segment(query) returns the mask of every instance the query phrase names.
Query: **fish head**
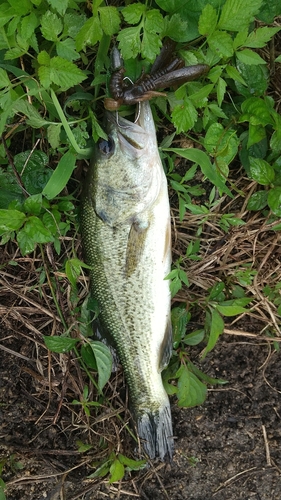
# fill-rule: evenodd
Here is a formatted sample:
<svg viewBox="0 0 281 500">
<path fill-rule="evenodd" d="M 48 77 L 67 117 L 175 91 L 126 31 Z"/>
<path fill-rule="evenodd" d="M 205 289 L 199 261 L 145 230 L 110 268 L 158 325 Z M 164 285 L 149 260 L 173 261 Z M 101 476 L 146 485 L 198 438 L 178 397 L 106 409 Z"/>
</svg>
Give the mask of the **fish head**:
<svg viewBox="0 0 281 500">
<path fill-rule="evenodd" d="M 102 139 L 98 142 L 90 171 L 90 177 L 87 189 L 96 213 L 100 219 L 111 226 L 126 223 L 130 224 L 139 219 L 142 213 L 150 208 L 158 197 L 164 173 L 158 151 L 155 127 L 149 103 L 144 101 L 140 106 L 137 121 L 134 123 L 112 112 L 106 112 L 105 119 L 105 128 L 108 136 L 108 140 Z"/>
</svg>

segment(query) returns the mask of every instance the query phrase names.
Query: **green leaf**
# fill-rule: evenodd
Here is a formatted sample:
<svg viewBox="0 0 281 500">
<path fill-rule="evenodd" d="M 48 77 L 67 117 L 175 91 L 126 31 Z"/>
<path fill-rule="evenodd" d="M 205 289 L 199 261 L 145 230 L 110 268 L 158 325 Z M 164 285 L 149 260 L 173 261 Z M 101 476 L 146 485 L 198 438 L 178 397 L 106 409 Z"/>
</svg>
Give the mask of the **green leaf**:
<svg viewBox="0 0 281 500">
<path fill-rule="evenodd" d="M 103 343 L 99 341 L 90 341 L 89 344 L 94 354 L 96 360 L 98 373 L 98 387 L 101 392 L 103 388 L 108 381 L 110 377 L 112 369 L 112 357 L 109 348 Z"/>
<path fill-rule="evenodd" d="M 37 194 L 30 196 L 25 200 L 24 205 L 24 210 L 28 213 L 32 214 L 33 215 L 39 215 L 41 211 L 42 205 L 42 194 Z"/>
<path fill-rule="evenodd" d="M 21 16 L 28 14 L 31 9 L 31 4 L 30 0 L 20 0 L 22 1 L 14 0 L 9 0 L 9 3 L 13 10 L 16 15 Z"/>
<path fill-rule="evenodd" d="M 130 5 L 128 5 L 122 9 L 122 14 L 125 20 L 128 24 L 134 24 L 132 25 L 139 23 L 140 20 L 143 14 L 146 10 L 146 5 L 144 4 L 138 3 L 134 3 Z"/>
<path fill-rule="evenodd" d="M 174 107 L 172 111 L 172 120 L 177 129 L 177 133 L 184 132 L 188 131 L 188 130 L 192 129 L 197 120 L 198 114 L 195 107 L 190 99 L 186 98 L 182 103 Z"/>
<path fill-rule="evenodd" d="M 214 347 L 220 335 L 223 333 L 224 329 L 224 322 L 220 314 L 216 309 L 212 309 L 211 312 L 211 321 L 209 337 L 208 342 L 203 354 L 202 358 L 204 358 L 208 352 L 210 352 Z"/>
<path fill-rule="evenodd" d="M 65 13 L 68 6 L 70 2 L 70 0 L 47 0 L 48 2 L 54 10 L 56 10 L 59 14 L 63 16 Z"/>
<path fill-rule="evenodd" d="M 243 63 L 249 65 L 255 65 L 266 64 L 266 61 L 261 58 L 257 53 L 249 49 L 244 49 L 244 50 L 236 52 L 237 59 Z"/>
<path fill-rule="evenodd" d="M 225 130 L 223 126 L 219 123 L 214 123 L 209 127 L 205 136 L 204 142 L 204 146 L 211 155 L 216 158 L 217 165 L 223 170 L 224 165 L 228 165 L 235 157 L 238 151 L 239 141 L 236 135 L 235 131 L 231 130 L 232 129 Z"/>
<path fill-rule="evenodd" d="M 76 37 L 76 49 L 80 52 L 86 45 L 94 46 L 97 42 L 101 40 L 103 33 L 100 23 L 99 17 L 93 17 L 88 19 L 80 30 Z"/>
<path fill-rule="evenodd" d="M 195 163 L 199 164 L 202 171 L 205 176 L 216 186 L 223 192 L 227 193 L 232 199 L 233 197 L 231 192 L 228 188 L 224 183 L 219 175 L 216 170 L 215 166 L 211 164 L 210 160 L 207 154 L 200 150 L 195 148 L 193 149 L 167 148 L 166 151 L 171 151 Z"/>
<path fill-rule="evenodd" d="M 238 305 L 229 305 L 231 306 L 223 305 L 217 305 L 216 308 L 223 316 L 225 316 L 229 317 L 241 314 L 247 311 L 245 308 Z"/>
<path fill-rule="evenodd" d="M 192 407 L 197 405 L 201 405 L 205 401 L 207 393 L 207 389 L 206 385 L 201 382 L 185 365 L 181 365 L 177 373 L 178 380 L 177 385 L 178 391 L 177 389 L 178 405 L 180 407 Z"/>
<path fill-rule="evenodd" d="M 203 9 L 199 19 L 198 30 L 201 35 L 210 35 L 215 29 L 217 24 L 218 16 L 217 12 L 213 7 L 211 4 L 207 4 Z"/>
<path fill-rule="evenodd" d="M 227 33 L 223 31 L 214 31 L 208 38 L 208 43 L 211 49 L 215 54 L 221 58 L 228 58 L 232 56 L 234 51 L 233 48 L 233 41 L 230 35 L 230 34 Z"/>
<path fill-rule="evenodd" d="M 27 116 L 27 120 L 26 120 L 29 125 L 34 128 L 40 128 L 48 124 L 48 122 L 43 119 L 40 114 L 35 107 L 26 100 L 22 99 L 18 99 L 15 103 L 14 102 L 13 109 L 15 112 L 19 112 Z"/>
<path fill-rule="evenodd" d="M 38 217 L 34 216 L 30 216 L 23 228 L 19 231 L 17 236 L 17 240 L 22 250 L 27 244 L 26 241 L 27 238 L 30 242 L 30 246 L 28 245 L 29 249 L 32 244 L 34 249 L 35 243 L 44 243 L 53 242 L 54 240 L 53 236 L 49 230 L 44 226 L 42 222 Z"/>
<path fill-rule="evenodd" d="M 166 16 L 164 19 L 164 26 L 163 30 L 162 35 L 170 38 L 178 42 L 185 42 L 187 39 L 188 27 L 188 23 L 181 18 L 180 14 L 176 13 L 169 18 Z"/>
<path fill-rule="evenodd" d="M 241 108 L 243 113 L 240 117 L 239 122 L 248 121 L 254 125 L 261 125 L 265 126 L 269 124 L 274 125 L 274 121 L 272 117 L 268 103 L 266 103 L 264 99 L 259 98 L 255 97 L 250 97 L 252 98 L 247 99 L 242 103 Z"/>
<path fill-rule="evenodd" d="M 121 20 L 117 9 L 116 7 L 108 6 L 104 7 L 100 7 L 98 10 L 100 18 L 101 27 L 106 35 L 107 35 L 111 36 L 119 31 L 120 25 Z"/>
<path fill-rule="evenodd" d="M 280 29 L 279 27 L 275 28 L 269 27 L 261 27 L 256 30 L 251 32 L 248 36 L 246 42 L 245 40 L 245 45 L 246 47 L 257 48 L 261 48 L 265 46 L 266 44 Z"/>
<path fill-rule="evenodd" d="M 76 154 L 72 153 L 71 151 L 67 151 L 62 157 L 59 162 L 55 170 L 43 190 L 43 194 L 46 198 L 51 199 L 55 198 L 65 187 L 70 178 L 73 171 L 75 167 L 76 158 Z"/>
<path fill-rule="evenodd" d="M 75 50 L 75 41 L 70 38 L 64 39 L 66 40 L 56 42 L 56 50 L 59 57 L 69 60 L 67 61 L 73 61 L 79 59 L 80 57 L 79 53 Z"/>
<path fill-rule="evenodd" d="M 205 331 L 203 330 L 197 330 L 185 336 L 184 341 L 183 339 L 184 344 L 192 346 L 197 345 L 204 339 L 205 335 Z"/>
<path fill-rule="evenodd" d="M 254 16 L 258 13 L 261 6 L 264 0 L 253 0 L 249 1 L 241 0 L 226 0 L 222 8 L 222 9 L 218 25 L 221 29 L 224 29 L 230 31 L 241 31 L 245 28 L 254 20 Z"/>
<path fill-rule="evenodd" d="M 111 466 L 109 471 L 110 473 L 109 483 L 113 483 L 118 481 L 122 479 L 124 476 L 125 472 L 124 465 L 117 459 L 115 459 Z"/>
<path fill-rule="evenodd" d="M 39 23 L 39 21 L 37 17 L 34 12 L 31 12 L 30 14 L 25 17 L 21 20 L 21 36 L 27 40 L 30 39 L 33 34 Z"/>
<path fill-rule="evenodd" d="M 71 351 L 79 341 L 79 339 L 75 339 L 67 337 L 57 336 L 43 336 L 45 344 L 50 351 L 58 353 L 65 353 Z"/>
<path fill-rule="evenodd" d="M 60 144 L 60 136 L 62 124 L 60 123 L 56 124 L 52 124 L 47 127 L 47 137 L 50 144 L 53 149 L 57 149 Z"/>
<path fill-rule="evenodd" d="M 264 191 L 259 191 L 253 194 L 252 195 L 249 199 L 247 206 L 247 210 L 252 211 L 250 210 L 256 211 L 261 210 L 267 206 L 267 204 L 268 192 L 263 190 Z"/>
<path fill-rule="evenodd" d="M 57 85 L 64 91 L 75 85 L 77 85 L 86 79 L 87 77 L 83 71 L 78 68 L 75 64 L 60 57 L 56 56 L 50 60 L 50 75 L 51 81 Z"/>
<path fill-rule="evenodd" d="M 135 470 L 139 470 L 144 468 L 147 462 L 145 461 L 147 460 L 134 460 L 127 457 L 119 453 L 118 456 L 119 461 L 125 466 L 126 466 L 126 470 L 130 470 L 128 471 Z"/>
<path fill-rule="evenodd" d="M 159 52 L 159 50 L 161 46 L 161 42 L 158 34 L 152 33 L 148 31 L 144 31 L 144 32 L 141 45 L 141 51 L 142 57 L 150 61 L 151 62 L 153 62 L 156 56 Z"/>
<path fill-rule="evenodd" d="M 5 232 L 14 231 L 18 230 L 23 224 L 26 218 L 25 214 L 17 210 L 1 209 L 0 210 L 0 230 L 2 234 Z"/>
<path fill-rule="evenodd" d="M 54 42 L 58 40 L 58 35 L 62 32 L 63 26 L 61 19 L 54 13 L 50 11 L 46 11 L 41 18 L 41 30 L 42 34 L 45 39 L 50 41 L 54 41 Z"/>
<path fill-rule="evenodd" d="M 264 160 L 259 158 L 255 158 L 250 156 L 249 159 L 250 165 L 250 169 L 251 177 L 259 183 L 259 184 L 264 185 L 269 185 L 273 182 L 275 177 L 275 173 L 274 169 L 269 163 Z"/>
<path fill-rule="evenodd" d="M 117 39 L 119 42 L 119 47 L 121 51 L 122 55 L 125 60 L 127 59 L 136 58 L 139 53 L 140 53 L 141 49 L 140 30 L 141 29 L 138 25 L 137 27 L 132 27 L 123 29 L 117 37 Z"/>
<path fill-rule="evenodd" d="M 269 190 L 268 195 L 268 204 L 273 213 L 278 217 L 281 217 L 281 187 L 274 187 L 273 189 Z"/>
<path fill-rule="evenodd" d="M 4 69 L 0 68 L 0 88 L 9 87 L 11 84 L 10 80 L 7 73 Z"/>
</svg>

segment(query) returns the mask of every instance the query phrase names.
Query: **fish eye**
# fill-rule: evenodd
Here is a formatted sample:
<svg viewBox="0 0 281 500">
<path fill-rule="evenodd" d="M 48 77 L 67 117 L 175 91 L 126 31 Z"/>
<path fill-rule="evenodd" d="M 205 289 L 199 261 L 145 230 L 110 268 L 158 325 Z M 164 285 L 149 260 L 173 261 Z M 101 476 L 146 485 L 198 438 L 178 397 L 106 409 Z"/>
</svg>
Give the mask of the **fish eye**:
<svg viewBox="0 0 281 500">
<path fill-rule="evenodd" d="M 99 151 L 106 155 L 108 155 L 113 154 L 114 150 L 114 144 L 113 140 L 109 137 L 108 136 L 108 140 L 102 139 L 99 140 L 98 145 Z"/>
</svg>

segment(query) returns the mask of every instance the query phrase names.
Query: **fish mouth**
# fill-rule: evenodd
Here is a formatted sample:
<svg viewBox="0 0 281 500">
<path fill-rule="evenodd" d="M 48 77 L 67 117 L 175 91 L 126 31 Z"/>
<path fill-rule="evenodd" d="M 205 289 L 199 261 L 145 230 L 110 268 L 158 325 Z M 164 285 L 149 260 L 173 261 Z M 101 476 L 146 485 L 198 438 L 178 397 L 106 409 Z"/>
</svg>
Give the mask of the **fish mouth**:
<svg viewBox="0 0 281 500">
<path fill-rule="evenodd" d="M 141 153 L 147 146 L 150 133 L 151 134 L 155 134 L 155 129 L 149 102 L 140 102 L 136 111 L 135 121 L 133 122 L 119 115 L 118 113 L 106 112 L 106 119 L 108 127 L 110 131 L 116 130 L 118 139 L 120 143 L 121 149 L 125 148 Z M 153 130 L 149 130 L 153 124 Z"/>
</svg>

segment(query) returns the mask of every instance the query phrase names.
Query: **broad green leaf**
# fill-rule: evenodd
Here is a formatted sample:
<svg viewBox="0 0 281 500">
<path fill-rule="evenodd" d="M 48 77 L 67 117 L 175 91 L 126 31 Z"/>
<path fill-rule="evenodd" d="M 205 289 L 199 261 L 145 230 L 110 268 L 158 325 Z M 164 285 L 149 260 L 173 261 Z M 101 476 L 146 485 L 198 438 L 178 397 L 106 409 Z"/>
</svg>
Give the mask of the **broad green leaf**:
<svg viewBox="0 0 281 500">
<path fill-rule="evenodd" d="M 27 116 L 27 122 L 31 127 L 36 128 L 40 128 L 48 124 L 48 122 L 43 119 L 40 114 L 35 107 L 26 100 L 22 99 L 15 101 L 13 108 L 15 112 L 19 112 Z"/>
<path fill-rule="evenodd" d="M 109 483 L 113 483 L 118 481 L 124 477 L 125 472 L 124 465 L 116 458 L 112 464 L 109 471 L 110 473 Z"/>
<path fill-rule="evenodd" d="M 238 305 L 229 305 L 231 306 L 223 305 L 217 305 L 216 308 L 223 316 L 225 316 L 229 317 L 241 314 L 247 311 L 245 308 Z"/>
<path fill-rule="evenodd" d="M 223 385 L 228 383 L 228 381 L 211 377 L 204 373 L 196 367 L 193 363 L 189 362 L 188 363 L 188 368 L 201 380 L 205 383 L 214 385 L 219 384 Z"/>
<path fill-rule="evenodd" d="M 38 217 L 34 216 L 30 216 L 24 226 L 19 232 L 17 237 L 18 241 L 23 237 L 28 237 L 31 242 L 38 243 L 48 243 L 54 241 L 53 236 L 49 230 L 44 226 L 42 221 Z"/>
<path fill-rule="evenodd" d="M 117 37 L 117 39 L 119 42 L 119 47 L 121 51 L 122 55 L 124 59 L 136 58 L 140 52 L 141 48 L 140 31 L 141 27 L 137 26 L 123 29 Z"/>
<path fill-rule="evenodd" d="M 4 58 L 6 60 L 12 60 L 17 59 L 21 57 L 27 52 L 28 48 L 24 49 L 20 47 L 15 47 L 11 49 L 6 51 Z"/>
<path fill-rule="evenodd" d="M 96 371 L 97 371 L 97 366 L 96 359 L 94 355 L 93 351 L 90 345 L 88 344 L 84 344 L 81 348 L 81 355 L 83 360 L 86 364 L 87 366 Z"/>
<path fill-rule="evenodd" d="M 101 40 L 103 33 L 100 23 L 99 17 L 92 17 L 88 19 L 80 30 L 76 37 L 76 50 L 81 51 L 86 45 L 94 46 L 97 42 Z"/>
<path fill-rule="evenodd" d="M 34 12 L 31 12 L 30 14 L 23 18 L 22 17 L 21 24 L 21 34 L 26 40 L 30 39 L 33 34 L 39 23 L 39 21 L 37 17 Z"/>
<path fill-rule="evenodd" d="M 125 466 L 126 466 L 126 470 L 139 470 L 144 468 L 147 462 L 145 461 L 147 460 L 137 460 L 131 459 L 119 453 L 118 456 L 119 461 Z"/>
<path fill-rule="evenodd" d="M 237 154 L 239 145 L 239 141 L 234 130 L 229 129 L 225 130 L 223 126 L 219 123 L 214 123 L 209 127 L 205 136 L 204 142 L 204 146 L 209 153 L 215 158 L 219 167 L 223 167 L 224 163 L 228 165 L 234 158 Z"/>
<path fill-rule="evenodd" d="M 60 144 L 60 136 L 62 124 L 60 123 L 56 124 L 52 124 L 47 127 L 47 137 L 50 144 L 53 149 L 57 149 Z"/>
<path fill-rule="evenodd" d="M 4 69 L 0 68 L 0 88 L 9 87 L 11 84 L 10 80 L 7 73 Z"/>
<path fill-rule="evenodd" d="M 262 185 L 267 185 L 271 184 L 274 180 L 275 176 L 275 172 L 273 168 L 269 163 L 264 160 L 259 158 L 249 157 L 251 177 L 257 182 Z"/>
<path fill-rule="evenodd" d="M 58 35 L 62 32 L 63 26 L 61 19 L 54 13 L 50 11 L 46 11 L 41 18 L 41 30 L 43 37 L 47 40 L 55 42 L 58 40 Z"/>
<path fill-rule="evenodd" d="M 177 389 L 178 405 L 180 407 L 191 407 L 195 406 L 200 405 L 205 401 L 207 393 L 207 389 L 206 385 L 201 382 L 184 364 L 179 369 L 177 373 L 178 380 L 177 385 L 178 391 Z"/>
<path fill-rule="evenodd" d="M 248 140 L 247 145 L 248 149 L 255 144 L 260 143 L 265 137 L 266 139 L 266 132 L 265 128 L 255 124 L 249 123 L 249 129 Z"/>
<path fill-rule="evenodd" d="M 183 42 L 187 41 L 188 27 L 188 23 L 181 18 L 180 14 L 176 13 L 170 17 L 166 17 L 164 18 L 164 22 L 163 35 L 172 39 L 178 42 Z"/>
<path fill-rule="evenodd" d="M 130 5 L 128 5 L 122 9 L 122 14 L 125 20 L 128 24 L 134 24 L 132 25 L 139 23 L 140 20 L 142 16 L 146 9 L 146 5 L 139 3 L 134 3 Z"/>
<path fill-rule="evenodd" d="M 266 44 L 281 28 L 277 27 L 278 28 L 266 27 L 261 27 L 256 30 L 251 32 L 248 36 L 246 42 L 245 40 L 245 45 L 246 47 L 255 48 L 261 48 L 265 46 Z M 281 9 L 280 7 L 280 11 L 281 13 Z"/>
<path fill-rule="evenodd" d="M 79 59 L 80 57 L 79 53 L 75 50 L 75 41 L 70 38 L 64 39 L 66 40 L 56 42 L 56 49 L 58 56 L 65 59 L 69 61 L 73 61 Z"/>
<path fill-rule="evenodd" d="M 47 0 L 48 2 L 54 10 L 56 10 L 59 14 L 63 16 L 65 13 L 68 6 L 70 2 L 70 0 Z"/>
<path fill-rule="evenodd" d="M 28 213 L 32 214 L 33 215 L 39 215 L 41 211 L 42 205 L 42 194 L 40 193 L 41 194 L 37 194 L 30 196 L 25 200 L 24 205 L 24 210 Z"/>
<path fill-rule="evenodd" d="M 98 11 L 100 17 L 101 27 L 106 35 L 107 35 L 111 36 L 119 31 L 121 19 L 120 21 L 120 17 L 118 11 L 116 7 L 108 6 L 104 7 L 100 7 Z"/>
<path fill-rule="evenodd" d="M 274 125 L 274 121 L 268 105 L 264 99 L 259 98 L 255 97 L 252 97 L 242 102 L 242 106 L 241 104 L 242 114 L 239 119 L 239 122 L 248 121 L 254 125 L 261 125 L 265 126 L 269 124 Z"/>
<path fill-rule="evenodd" d="M 96 360 L 98 373 L 98 387 L 101 392 L 103 388 L 108 381 L 110 377 L 112 368 L 112 357 L 109 348 L 103 343 L 99 341 L 90 341 L 89 344 L 94 354 Z"/>
<path fill-rule="evenodd" d="M 44 49 L 42 52 L 41 50 L 37 56 L 37 59 L 39 63 L 39 64 L 49 66 L 50 62 L 50 56 Z"/>
<path fill-rule="evenodd" d="M 64 91 L 75 85 L 77 85 L 87 78 L 86 74 L 81 70 L 73 63 L 62 58 L 57 56 L 50 60 L 50 76 L 52 81 L 57 85 Z"/>
<path fill-rule="evenodd" d="M 223 333 L 224 329 L 224 322 L 220 314 L 216 309 L 212 309 L 211 312 L 211 321 L 209 337 L 208 342 L 203 354 L 202 358 L 204 358 L 208 352 L 210 352 L 214 347 L 220 335 Z"/>
<path fill-rule="evenodd" d="M 197 330 L 185 336 L 184 341 L 183 339 L 184 344 L 192 346 L 194 345 L 198 345 L 201 341 L 202 342 L 205 336 L 205 331 L 203 330 Z"/>
<path fill-rule="evenodd" d="M 2 234 L 5 232 L 18 230 L 23 224 L 26 218 L 25 214 L 17 210 L 1 209 L 0 210 L 0 230 Z"/>
<path fill-rule="evenodd" d="M 261 58 L 257 53 L 249 49 L 246 49 L 236 52 L 237 59 L 243 63 L 246 64 L 251 65 L 255 65 L 266 64 L 266 61 Z"/>
<path fill-rule="evenodd" d="M 233 48 L 233 41 L 230 35 L 224 31 L 218 31 L 213 32 L 207 39 L 210 47 L 213 52 L 221 58 L 228 58 L 232 56 L 234 51 Z"/>
<path fill-rule="evenodd" d="M 252 211 L 250 210 L 256 211 L 261 210 L 267 206 L 268 191 L 263 190 L 255 193 L 250 196 L 247 206 L 247 210 Z"/>
<path fill-rule="evenodd" d="M 43 190 L 43 194 L 46 198 L 51 199 L 55 198 L 65 187 L 75 167 L 76 158 L 76 154 L 72 153 L 71 151 L 67 151 L 62 157 L 59 162 L 55 170 Z"/>
<path fill-rule="evenodd" d="M 280 0 L 270 0 L 270 2 L 265 1 L 263 4 L 261 11 L 259 12 L 258 19 L 264 22 L 265 23 L 269 24 L 273 23 L 275 17 L 280 15 Z"/>
<path fill-rule="evenodd" d="M 259 11 L 262 4 L 264 0 L 253 0 L 249 1 L 241 0 L 226 0 L 222 8 L 218 26 L 222 29 L 230 31 L 241 31 L 245 28 L 252 22 Z"/>
<path fill-rule="evenodd" d="M 171 312 L 171 317 L 173 336 L 174 348 L 177 348 L 180 342 L 184 336 L 186 331 L 186 327 L 188 322 L 190 318 L 190 315 L 186 309 L 181 307 L 174 307 Z"/>
<path fill-rule="evenodd" d="M 268 204 L 273 213 L 278 217 L 281 217 L 281 187 L 277 186 L 279 187 L 273 187 L 275 188 L 269 190 L 268 195 Z"/>
<path fill-rule="evenodd" d="M 31 9 L 31 4 L 30 0 L 20 0 L 22 1 L 16 0 L 9 0 L 9 3 L 13 9 L 14 13 L 15 13 L 20 16 L 24 16 L 24 15 L 28 14 Z"/>
<path fill-rule="evenodd" d="M 45 344 L 50 351 L 58 353 L 65 353 L 71 351 L 75 346 L 79 340 L 80 339 L 75 339 L 67 337 L 57 336 L 43 336 Z"/>
<path fill-rule="evenodd" d="M 198 30 L 201 35 L 210 35 L 215 29 L 217 24 L 218 16 L 217 12 L 213 7 L 212 5 L 208 3 L 203 9 L 199 19 Z"/>
<path fill-rule="evenodd" d="M 148 31 L 144 31 L 144 32 L 141 45 L 141 51 L 142 57 L 152 62 L 156 59 L 155 58 L 159 52 L 161 45 L 161 43 L 159 35 Z"/>
<path fill-rule="evenodd" d="M 187 98 L 180 104 L 175 106 L 172 112 L 172 118 L 173 122 L 177 129 L 177 133 L 184 132 L 188 131 L 188 130 L 192 129 L 197 120 L 198 114 L 195 107 L 189 98 Z"/>
<path fill-rule="evenodd" d="M 217 101 L 219 105 L 220 106 L 221 106 L 224 99 L 225 94 L 227 85 L 225 80 L 223 78 L 219 78 L 218 80 L 217 87 Z"/>
</svg>

